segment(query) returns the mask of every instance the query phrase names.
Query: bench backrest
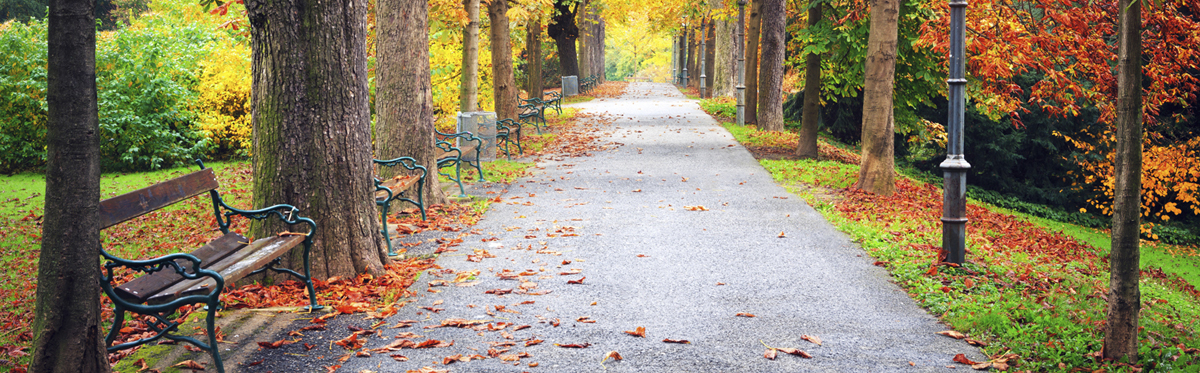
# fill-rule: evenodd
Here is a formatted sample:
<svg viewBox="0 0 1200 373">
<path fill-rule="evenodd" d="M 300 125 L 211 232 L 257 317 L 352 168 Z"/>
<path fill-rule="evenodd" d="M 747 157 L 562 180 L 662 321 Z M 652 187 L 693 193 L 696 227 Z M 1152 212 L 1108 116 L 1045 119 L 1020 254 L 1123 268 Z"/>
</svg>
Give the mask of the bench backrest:
<svg viewBox="0 0 1200 373">
<path fill-rule="evenodd" d="M 220 187 L 211 167 L 138 190 L 100 201 L 100 221 L 102 229 L 121 223 L 158 209 Z"/>
</svg>

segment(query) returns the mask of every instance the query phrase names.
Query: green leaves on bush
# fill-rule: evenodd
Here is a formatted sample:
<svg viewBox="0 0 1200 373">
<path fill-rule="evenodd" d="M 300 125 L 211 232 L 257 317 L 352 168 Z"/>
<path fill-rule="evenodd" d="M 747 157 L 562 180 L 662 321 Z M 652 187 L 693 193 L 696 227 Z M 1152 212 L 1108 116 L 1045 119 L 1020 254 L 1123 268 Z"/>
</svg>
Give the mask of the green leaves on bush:
<svg viewBox="0 0 1200 373">
<path fill-rule="evenodd" d="M 144 24 L 110 32 L 101 32 L 97 38 L 96 62 L 99 118 L 102 137 L 101 143 L 102 165 L 106 171 L 151 170 L 186 162 L 201 156 L 210 145 L 203 133 L 195 128 L 195 115 L 189 110 L 195 100 L 197 61 L 208 53 L 209 43 L 218 36 L 201 27 L 170 24 L 166 17 L 150 17 Z M 0 98 L 0 172 L 9 173 L 39 168 L 45 162 L 46 102 L 46 21 L 33 20 L 28 23 L 10 22 L 0 26 Z"/>
<path fill-rule="evenodd" d="M 45 99 L 46 85 L 46 58 L 47 52 L 46 33 L 47 25 L 45 21 L 34 20 L 27 24 L 16 22 L 0 23 L 0 173 L 10 173 L 42 164 L 45 160 L 45 139 L 47 108 Z"/>
</svg>

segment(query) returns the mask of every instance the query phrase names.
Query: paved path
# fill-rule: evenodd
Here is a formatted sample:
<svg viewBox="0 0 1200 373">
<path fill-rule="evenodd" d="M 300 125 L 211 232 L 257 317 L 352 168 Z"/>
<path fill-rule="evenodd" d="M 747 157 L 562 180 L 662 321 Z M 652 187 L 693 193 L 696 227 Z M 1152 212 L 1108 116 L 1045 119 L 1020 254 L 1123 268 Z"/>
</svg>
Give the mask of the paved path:
<svg viewBox="0 0 1200 373">
<path fill-rule="evenodd" d="M 366 347 L 381 347 L 401 332 L 413 332 L 429 338 L 456 342 L 452 347 L 399 351 L 411 360 L 399 363 L 384 355 L 346 360 L 341 371 L 397 372 L 429 365 L 455 372 L 597 372 L 605 352 L 618 351 L 625 360 L 605 362 L 609 372 L 660 372 L 947 371 L 954 354 L 965 353 L 974 360 L 984 359 L 976 348 L 933 333 L 947 329 L 919 307 L 864 252 L 804 202 L 775 184 L 768 173 L 722 128 L 669 84 L 633 83 L 624 98 L 592 101 L 576 107 L 617 117 L 605 141 L 618 145 L 589 157 L 541 160 L 535 173 L 511 186 L 508 193 L 475 228 L 484 234 L 469 236 L 457 252 L 443 255 L 438 264 L 456 272 L 481 271 L 478 285 L 435 287 L 440 293 L 427 292 L 427 283 L 440 278 L 426 275 L 413 288 L 423 296 L 388 322 L 407 319 L 421 321 L 408 329 L 383 329 L 383 339 L 372 337 Z M 504 329 L 518 344 L 507 353 L 529 352 L 516 366 L 495 358 L 443 366 L 431 364 L 454 354 L 486 354 L 490 342 L 508 341 L 501 332 L 451 328 L 422 329 L 451 317 L 533 326 L 519 331 Z M 762 358 L 765 349 L 760 340 L 772 346 L 801 348 L 813 354 L 812 360 L 782 354 L 774 361 Z M 544 295 L 512 294 L 497 296 L 484 291 L 501 288 L 519 289 L 524 281 L 529 293 L 550 292 Z M 319 346 L 326 359 L 305 364 L 311 371 L 332 363 L 331 357 L 343 353 Z M 504 270 L 538 272 L 521 281 L 500 279 L 496 274 Z M 475 263 L 467 260 L 474 249 L 483 249 L 496 256 Z M 640 326 L 646 328 L 645 339 L 623 334 Z M 800 339 L 807 333 L 825 342 L 821 347 Z M 591 344 L 582 349 L 559 348 L 555 344 Z M 367 327 L 371 322 L 342 316 L 349 323 Z M 688 340 L 690 344 L 663 343 L 664 338 Z M 546 341 L 526 348 L 528 338 Z M 685 206 L 703 206 L 708 211 L 691 211 Z M 419 306 L 445 309 L 433 314 Z M 558 274 L 579 269 L 577 276 Z M 271 360 L 301 358 L 279 355 Z M 580 285 L 566 282 L 586 277 Z M 758 317 L 736 317 L 745 312 Z M 594 323 L 576 321 L 585 316 Z M 562 320 L 557 328 L 548 321 Z"/>
</svg>

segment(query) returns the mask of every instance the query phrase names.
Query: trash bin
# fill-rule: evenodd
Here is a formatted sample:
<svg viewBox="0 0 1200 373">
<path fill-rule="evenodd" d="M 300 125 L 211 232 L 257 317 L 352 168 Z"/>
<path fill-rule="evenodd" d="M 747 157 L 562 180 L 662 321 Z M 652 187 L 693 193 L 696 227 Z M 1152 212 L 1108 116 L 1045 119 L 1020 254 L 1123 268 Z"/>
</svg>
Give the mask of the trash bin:
<svg viewBox="0 0 1200 373">
<path fill-rule="evenodd" d="M 578 76 L 562 76 L 562 94 L 564 97 L 578 95 L 579 91 Z"/>
<path fill-rule="evenodd" d="M 480 153 L 481 160 L 486 162 L 495 160 L 497 152 L 496 131 L 496 114 L 493 112 L 459 112 L 457 118 L 457 132 L 470 132 L 481 139 L 483 144 Z M 472 152 L 469 154 L 463 154 L 464 159 L 472 161 L 475 154 Z"/>
</svg>

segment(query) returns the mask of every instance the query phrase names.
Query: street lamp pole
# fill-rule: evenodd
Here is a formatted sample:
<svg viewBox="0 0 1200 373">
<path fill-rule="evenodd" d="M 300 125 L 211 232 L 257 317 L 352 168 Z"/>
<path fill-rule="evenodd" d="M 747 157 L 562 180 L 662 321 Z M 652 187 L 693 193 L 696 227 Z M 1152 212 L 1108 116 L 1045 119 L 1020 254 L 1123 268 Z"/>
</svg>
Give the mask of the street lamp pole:
<svg viewBox="0 0 1200 373">
<path fill-rule="evenodd" d="M 738 32 L 736 45 L 738 49 L 737 71 L 736 71 L 738 82 L 736 87 L 737 93 L 737 106 L 736 121 L 738 126 L 744 126 L 745 122 L 745 92 L 746 88 L 744 83 L 745 77 L 745 57 L 744 26 L 745 25 L 744 16 L 744 10 L 747 0 L 738 0 Z"/>
<path fill-rule="evenodd" d="M 706 72 L 706 49 L 708 29 L 707 28 L 707 20 L 706 18 L 701 21 L 701 42 L 698 57 L 700 68 L 699 97 L 703 100 L 706 96 L 706 83 L 707 79 Z"/>
<path fill-rule="evenodd" d="M 689 34 L 688 25 L 685 21 L 683 33 L 684 37 L 681 44 L 683 49 L 682 72 L 683 70 L 682 79 L 682 85 L 685 90 L 688 86 L 688 70 L 687 66 L 689 61 L 690 46 L 689 41 L 690 41 Z"/>
<path fill-rule="evenodd" d="M 944 172 L 944 192 L 943 215 L 941 219 L 943 223 L 943 237 L 942 246 L 947 254 L 947 262 L 961 264 L 965 261 L 966 215 L 965 189 L 966 173 L 971 167 L 963 156 L 963 145 L 965 93 L 965 12 L 968 0 L 949 0 L 951 11 L 949 69 L 948 83 L 949 89 L 949 107 L 947 157 L 939 166 Z"/>
</svg>

